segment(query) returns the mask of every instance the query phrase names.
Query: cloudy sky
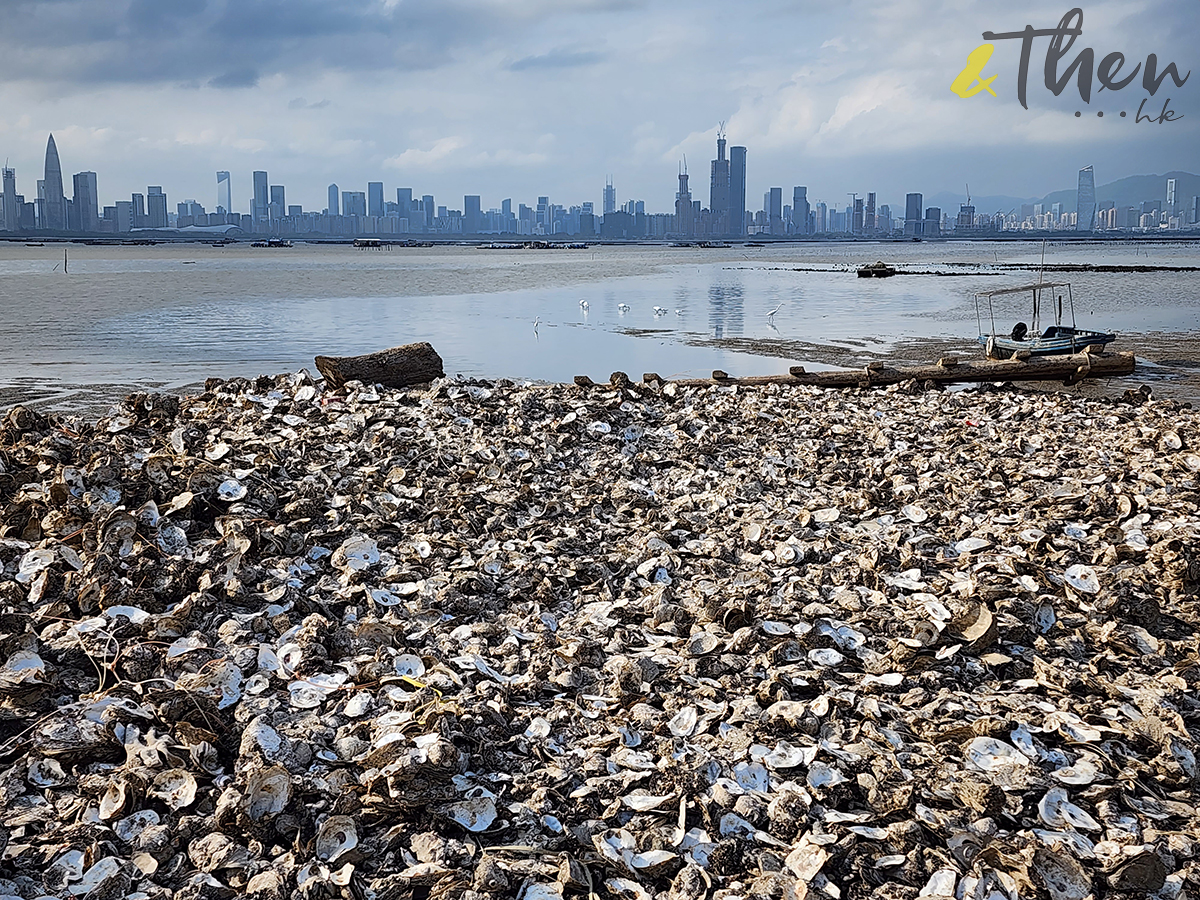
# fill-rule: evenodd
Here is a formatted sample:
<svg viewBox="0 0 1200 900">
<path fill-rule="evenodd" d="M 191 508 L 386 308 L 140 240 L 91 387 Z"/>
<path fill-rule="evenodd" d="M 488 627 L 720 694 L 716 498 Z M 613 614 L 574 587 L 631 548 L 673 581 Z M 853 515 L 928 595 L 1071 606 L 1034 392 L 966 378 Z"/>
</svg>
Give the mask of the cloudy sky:
<svg viewBox="0 0 1200 900">
<path fill-rule="evenodd" d="M 958 191 L 969 181 L 972 193 L 1035 196 L 1074 186 L 1076 169 L 1092 163 L 1098 184 L 1135 174 L 1200 169 L 1200 4 L 1195 0 L 1112 0 L 1084 5 L 1083 33 L 1065 59 L 1068 64 L 1085 47 L 1126 55 L 1122 78 L 1151 53 L 1193 75 L 1179 88 L 1168 78 L 1150 98 L 1139 74 L 1126 89 L 1099 91 L 1084 105 L 1073 80 L 1057 98 L 1043 84 L 1047 38 L 1033 44 L 1028 111 L 1015 98 L 1020 41 L 1002 41 L 984 71 L 998 93 L 961 99 L 948 88 L 986 32 L 1053 27 L 1067 10 L 1032 2 L 945 2 L 941 0 L 744 2 L 604 0 L 0 0 L 0 155 L 17 169 L 19 191 L 35 195 L 48 131 L 55 134 L 65 174 L 96 170 L 103 204 L 161 183 L 173 204 L 188 197 L 215 206 L 215 170 L 232 171 L 235 209 L 246 213 L 255 168 L 287 187 L 287 201 L 320 210 L 331 180 L 346 190 L 364 190 L 371 179 L 433 195 L 438 203 L 461 208 L 463 193 L 480 193 L 485 209 L 508 197 L 532 205 L 540 193 L 563 205 L 600 201 L 606 174 L 613 176 L 619 200 L 644 199 L 652 212 L 672 208 L 678 162 L 686 154 L 696 196 L 706 198 L 716 125 L 725 119 L 729 142 L 748 146 L 747 205 L 757 209 L 767 187 L 807 184 L 810 199 L 844 203 L 848 192 L 878 191 L 881 202 L 901 203 L 905 191 Z M 1167 97 L 1180 119 L 1162 124 L 1133 121 L 1140 103 L 1157 117 Z"/>
</svg>

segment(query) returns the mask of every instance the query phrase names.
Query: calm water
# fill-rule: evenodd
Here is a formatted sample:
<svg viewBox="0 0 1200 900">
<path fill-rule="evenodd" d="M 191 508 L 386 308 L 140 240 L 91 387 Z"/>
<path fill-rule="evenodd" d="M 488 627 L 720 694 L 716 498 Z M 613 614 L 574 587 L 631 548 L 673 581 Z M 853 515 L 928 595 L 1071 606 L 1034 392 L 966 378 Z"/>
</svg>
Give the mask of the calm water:
<svg viewBox="0 0 1200 900">
<path fill-rule="evenodd" d="M 706 375 L 715 367 L 737 374 L 781 373 L 791 363 L 861 365 L 864 355 L 884 353 L 899 339 L 975 340 L 974 292 L 1031 282 L 1037 274 L 1002 270 L 1003 264 L 1039 262 L 1042 245 L 976 242 L 956 244 L 829 245 L 718 249 L 611 247 L 553 251 L 494 251 L 463 247 L 358 251 L 348 247 L 298 245 L 286 250 L 255 250 L 246 246 L 68 247 L 69 275 L 62 272 L 63 247 L 0 243 L 0 385 L 11 403 L 22 391 L 78 385 L 157 383 L 175 387 L 212 376 L 257 375 L 313 367 L 315 354 L 351 355 L 418 340 L 429 340 L 445 359 L 447 373 L 563 381 L 583 372 L 601 378 L 613 370 L 669 376 Z M 1200 273 L 1048 275 L 1072 282 L 1078 324 L 1135 333 L 1200 330 Z M 1164 244 L 1049 245 L 1046 262 L 1200 266 L 1200 246 Z M 926 275 L 867 281 L 843 269 L 879 259 L 915 268 L 999 274 L 946 277 Z M 1030 316 L 1023 297 L 997 316 L 1005 329 Z M 808 359 L 777 345 L 782 340 L 823 347 Z"/>
</svg>

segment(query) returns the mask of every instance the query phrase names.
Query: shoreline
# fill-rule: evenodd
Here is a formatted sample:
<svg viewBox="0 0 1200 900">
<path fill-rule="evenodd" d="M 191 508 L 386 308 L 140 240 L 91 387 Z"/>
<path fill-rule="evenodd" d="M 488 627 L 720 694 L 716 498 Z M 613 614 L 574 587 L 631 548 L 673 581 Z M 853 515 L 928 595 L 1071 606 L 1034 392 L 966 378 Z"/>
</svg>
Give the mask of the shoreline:
<svg viewBox="0 0 1200 900">
<path fill-rule="evenodd" d="M 28 896 L 84 886 L 108 894 L 202 890 L 270 899 L 315 891 L 559 897 L 582 888 L 634 897 L 843 896 L 865 882 L 904 898 L 997 879 L 1107 893 L 1190 889 L 1200 878 L 1196 781 L 1200 535 L 1200 413 L 1132 392 L 1127 400 L 984 388 L 928 393 L 729 387 L 590 389 L 449 378 L 424 389 L 327 391 L 300 375 L 209 382 L 197 397 L 136 394 L 99 421 L 52 421 L 27 408 L 10 410 L 0 428 L 4 514 L 0 582 L 0 767 L 7 768 L 0 874 Z"/>
</svg>

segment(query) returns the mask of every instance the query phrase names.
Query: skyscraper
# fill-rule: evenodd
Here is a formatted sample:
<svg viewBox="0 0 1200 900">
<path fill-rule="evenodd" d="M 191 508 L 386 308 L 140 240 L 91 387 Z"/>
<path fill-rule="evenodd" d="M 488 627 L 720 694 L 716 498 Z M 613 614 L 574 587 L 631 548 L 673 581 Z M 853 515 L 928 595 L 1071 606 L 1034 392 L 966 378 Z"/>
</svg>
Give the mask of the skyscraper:
<svg viewBox="0 0 1200 900">
<path fill-rule="evenodd" d="M 66 226 L 66 211 L 60 162 L 55 142 L 52 134 L 50 134 L 46 150 L 44 174 L 44 197 L 41 227 L 48 230 L 63 230 Z"/>
<path fill-rule="evenodd" d="M 768 213 L 768 223 L 771 235 L 780 235 L 784 233 L 782 213 L 782 187 L 770 187 L 763 209 Z"/>
<path fill-rule="evenodd" d="M 140 193 L 133 193 L 131 196 L 131 228 L 141 228 L 146 227 L 146 215 L 145 196 Z"/>
<path fill-rule="evenodd" d="M 746 192 L 746 146 L 732 146 L 730 150 L 730 194 L 728 224 L 728 233 L 732 236 L 743 236 L 745 232 Z"/>
<path fill-rule="evenodd" d="M 384 186 L 382 182 L 368 182 L 368 215 L 379 217 L 385 216 L 384 197 Z"/>
<path fill-rule="evenodd" d="M 923 219 L 922 215 L 923 203 L 923 195 L 919 193 L 907 193 L 906 198 L 906 206 L 904 232 L 905 236 L 921 236 L 923 228 Z"/>
<path fill-rule="evenodd" d="M 1167 180 L 1166 189 L 1166 208 L 1169 216 L 1174 216 L 1178 214 L 1178 210 L 1176 193 L 1176 179 L 1172 178 Z"/>
<path fill-rule="evenodd" d="M 147 186 L 147 200 L 146 223 L 148 228 L 164 228 L 168 226 L 167 203 L 167 197 L 161 186 Z"/>
<path fill-rule="evenodd" d="M 677 193 L 675 208 L 675 230 L 677 234 L 685 236 L 694 235 L 693 209 L 690 191 L 688 185 L 688 176 L 684 163 L 679 174 L 679 189 Z"/>
<path fill-rule="evenodd" d="M 399 214 L 401 218 L 409 218 L 413 207 L 413 196 L 411 188 L 397 188 L 397 204 L 399 208 Z"/>
<path fill-rule="evenodd" d="M 339 194 L 338 184 L 334 183 L 328 186 L 328 215 L 332 216 L 336 216 L 340 215 Z"/>
<path fill-rule="evenodd" d="M 864 229 L 864 201 L 856 196 L 853 200 L 852 223 L 852 232 L 856 234 L 862 234 Z"/>
<path fill-rule="evenodd" d="M 464 195 L 463 232 L 469 234 L 478 234 L 482 228 L 481 215 L 481 199 L 479 195 Z"/>
<path fill-rule="evenodd" d="M 863 228 L 864 232 L 871 234 L 876 232 L 876 193 L 869 191 L 864 209 Z"/>
<path fill-rule="evenodd" d="M 15 170 L 5 167 L 2 172 L 3 184 L 3 208 L 4 216 L 2 224 L 5 231 L 14 232 L 18 230 L 19 224 L 19 213 L 16 195 Z"/>
<path fill-rule="evenodd" d="M 1096 204 L 1093 167 L 1089 165 L 1080 170 L 1078 176 L 1077 203 L 1077 217 L 1076 232 L 1093 232 Z"/>
<path fill-rule="evenodd" d="M 425 229 L 432 229 L 435 209 L 434 200 L 434 195 L 423 195 L 421 200 L 424 217 Z"/>
<path fill-rule="evenodd" d="M 717 138 L 717 158 L 711 161 L 710 198 L 711 231 L 715 235 L 724 235 L 729 233 L 730 178 L 730 164 L 726 156 L 726 140 L 723 130 L 719 130 Z"/>
<path fill-rule="evenodd" d="M 793 193 L 792 216 L 795 234 L 809 234 L 810 206 L 807 199 L 807 186 L 794 186 Z"/>
<path fill-rule="evenodd" d="M 616 211 L 616 198 L 615 187 L 610 176 L 606 180 L 603 197 L 603 211 L 605 215 Z"/>
<path fill-rule="evenodd" d="M 232 211 L 231 198 L 231 188 L 230 173 L 227 171 L 219 171 L 216 173 L 217 179 L 217 202 L 218 212 L 223 213 L 228 213 Z"/>
<path fill-rule="evenodd" d="M 252 176 L 253 180 L 253 204 L 252 215 L 257 228 L 257 222 L 269 219 L 269 198 L 268 173 L 264 171 L 255 171 Z"/>
<path fill-rule="evenodd" d="M 285 196 L 285 187 L 281 185 L 270 185 L 270 202 L 269 211 L 271 220 L 276 221 L 282 218 L 287 214 L 287 210 Z"/>
<path fill-rule="evenodd" d="M 367 212 L 366 207 L 366 196 L 364 192 L 351 192 L 347 191 L 342 193 L 342 201 L 343 215 L 348 216 L 357 216 L 361 217 L 366 216 Z"/>
<path fill-rule="evenodd" d="M 99 209 L 97 195 L 97 177 L 95 172 L 82 172 L 73 176 L 73 200 L 76 214 L 79 219 L 79 230 L 86 232 L 93 232 L 99 230 Z"/>
</svg>

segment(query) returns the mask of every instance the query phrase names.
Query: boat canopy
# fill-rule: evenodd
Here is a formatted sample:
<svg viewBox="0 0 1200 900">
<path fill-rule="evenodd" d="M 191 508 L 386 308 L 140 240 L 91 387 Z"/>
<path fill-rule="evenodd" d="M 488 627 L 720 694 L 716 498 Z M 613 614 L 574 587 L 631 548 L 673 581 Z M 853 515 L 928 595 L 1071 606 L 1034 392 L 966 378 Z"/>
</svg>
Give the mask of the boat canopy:
<svg viewBox="0 0 1200 900">
<path fill-rule="evenodd" d="M 1014 287 L 989 291 L 979 292 L 976 294 L 982 297 L 991 298 L 995 296 L 1028 292 L 1045 288 L 1066 287 L 1071 285 L 1066 282 L 1041 282 L 1018 287 Z"/>
</svg>

